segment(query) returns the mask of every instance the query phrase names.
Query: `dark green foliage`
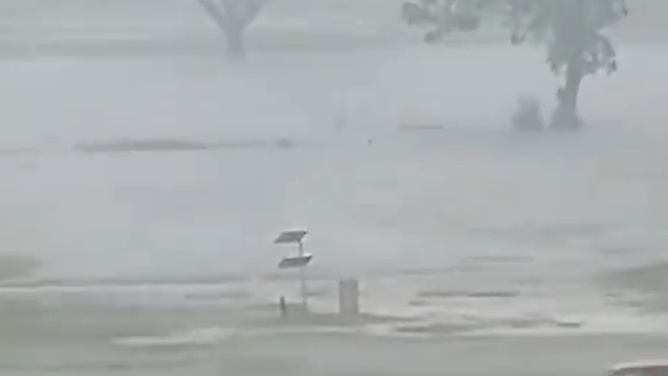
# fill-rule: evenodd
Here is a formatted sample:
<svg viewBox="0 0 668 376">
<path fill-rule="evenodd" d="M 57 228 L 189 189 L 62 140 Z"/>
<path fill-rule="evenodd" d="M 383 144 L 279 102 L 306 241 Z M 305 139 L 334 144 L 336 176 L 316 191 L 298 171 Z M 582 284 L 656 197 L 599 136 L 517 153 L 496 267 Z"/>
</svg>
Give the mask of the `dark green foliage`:
<svg viewBox="0 0 668 376">
<path fill-rule="evenodd" d="M 594 73 L 603 68 L 608 74 L 617 70 L 616 52 L 611 41 L 603 32 L 605 28 L 615 23 L 628 13 L 624 0 L 504 0 L 506 4 L 506 24 L 511 30 L 511 39 L 513 43 L 520 43 L 529 38 L 547 43 L 548 49 L 547 61 L 555 74 L 560 73 L 568 65 L 575 62 L 582 65 L 583 74 Z"/>
</svg>

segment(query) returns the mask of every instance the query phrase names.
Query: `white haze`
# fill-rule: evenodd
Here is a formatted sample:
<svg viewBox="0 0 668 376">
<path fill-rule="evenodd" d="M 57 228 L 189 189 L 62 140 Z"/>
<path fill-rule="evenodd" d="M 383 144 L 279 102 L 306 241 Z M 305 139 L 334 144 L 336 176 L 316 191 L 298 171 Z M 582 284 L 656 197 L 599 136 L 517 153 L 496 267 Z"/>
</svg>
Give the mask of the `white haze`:
<svg viewBox="0 0 668 376">
<path fill-rule="evenodd" d="M 655 251 L 666 245 L 663 235 L 668 220 L 668 162 L 664 80 L 668 56 L 666 47 L 621 44 L 619 75 L 586 79 L 581 98 L 582 115 L 591 127 L 577 135 L 517 135 L 508 126 L 517 97 L 528 94 L 538 97 L 546 111 L 553 106 L 556 81 L 546 68 L 542 49 L 483 44 L 434 47 L 414 43 L 417 36 L 399 26 L 388 6 L 373 20 L 373 13 L 350 4 L 336 15 L 279 1 L 267 8 L 252 33 L 247 65 L 227 66 L 218 33 L 193 3 L 173 1 L 162 7 L 148 0 L 140 4 L 99 2 L 101 8 L 57 7 L 33 0 L 30 5 L 13 4 L 13 37 L 6 38 L 19 57 L 0 60 L 2 90 L 0 146 L 11 154 L 0 159 L 5 181 L 0 189 L 2 253 L 34 256 L 42 262 L 39 277 L 90 278 L 134 276 L 206 276 L 232 272 L 271 273 L 282 252 L 270 244 L 277 231 L 300 225 L 312 230 L 307 246 L 316 256 L 314 268 L 340 276 L 409 267 L 446 267 L 474 255 L 527 255 L 544 261 L 544 273 L 570 273 L 574 268 L 599 269 L 599 250 L 615 247 Z M 72 149 L 78 143 L 119 140 L 169 138 L 207 142 L 271 142 L 283 137 L 297 143 L 294 149 L 256 148 L 184 152 L 108 154 L 80 154 Z M 47 34 L 64 45 L 75 39 L 166 42 L 174 38 L 173 51 L 135 56 L 62 57 L 55 53 L 33 58 L 19 42 L 43 44 Z M 593 229 L 582 236 L 569 233 L 556 240 L 543 234 L 558 228 Z M 443 125 L 444 131 L 400 131 L 403 125 Z M 329 50 L 316 42 L 319 35 L 334 46 Z M 358 26 L 348 29 L 345 14 Z M 396 46 L 387 41 L 397 35 Z"/>
</svg>

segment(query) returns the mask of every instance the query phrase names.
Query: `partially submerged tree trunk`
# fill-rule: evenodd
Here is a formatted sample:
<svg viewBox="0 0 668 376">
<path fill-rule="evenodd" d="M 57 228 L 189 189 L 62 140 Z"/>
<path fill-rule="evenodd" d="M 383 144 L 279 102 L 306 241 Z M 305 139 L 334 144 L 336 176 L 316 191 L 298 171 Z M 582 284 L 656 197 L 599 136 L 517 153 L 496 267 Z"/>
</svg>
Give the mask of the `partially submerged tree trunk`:
<svg viewBox="0 0 668 376">
<path fill-rule="evenodd" d="M 566 73 L 565 84 L 557 92 L 558 105 L 553 114 L 550 128 L 554 130 L 567 131 L 574 131 L 579 129 L 584 125 L 579 115 L 577 103 L 582 80 L 585 73 L 581 61 L 573 61 L 566 67 Z"/>
<path fill-rule="evenodd" d="M 246 55 L 245 48 L 244 40 L 245 36 L 245 28 L 231 28 L 225 33 L 226 37 L 227 55 L 229 60 L 233 62 L 240 61 L 244 60 Z"/>
<path fill-rule="evenodd" d="M 207 14 L 216 24 L 226 38 L 228 58 L 233 62 L 239 61 L 245 59 L 245 34 L 248 27 L 260 12 L 265 0 L 197 0 Z"/>
</svg>

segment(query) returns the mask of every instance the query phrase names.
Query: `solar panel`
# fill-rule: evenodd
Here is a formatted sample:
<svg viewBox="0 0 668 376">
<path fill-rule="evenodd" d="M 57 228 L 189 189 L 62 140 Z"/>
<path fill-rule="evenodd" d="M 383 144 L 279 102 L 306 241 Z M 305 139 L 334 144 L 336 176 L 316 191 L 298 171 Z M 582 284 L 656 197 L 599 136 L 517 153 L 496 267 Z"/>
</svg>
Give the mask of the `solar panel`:
<svg viewBox="0 0 668 376">
<path fill-rule="evenodd" d="M 310 262 L 313 256 L 308 254 L 301 256 L 291 256 L 283 258 L 279 263 L 278 268 L 282 269 L 291 268 L 297 268 L 305 266 Z"/>
<path fill-rule="evenodd" d="M 289 230 L 291 231 L 286 231 L 282 233 L 278 236 L 274 242 L 276 244 L 295 244 L 300 242 L 306 235 L 309 232 L 305 230 Z"/>
</svg>

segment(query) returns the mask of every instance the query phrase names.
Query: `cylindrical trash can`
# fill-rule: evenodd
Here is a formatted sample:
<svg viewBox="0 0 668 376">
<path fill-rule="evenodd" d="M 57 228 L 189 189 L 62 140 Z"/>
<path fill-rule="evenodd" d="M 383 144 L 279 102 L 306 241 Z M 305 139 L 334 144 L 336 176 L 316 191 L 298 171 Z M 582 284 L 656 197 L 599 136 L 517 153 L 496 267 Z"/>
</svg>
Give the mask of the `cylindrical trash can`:
<svg viewBox="0 0 668 376">
<path fill-rule="evenodd" d="M 359 315 L 359 283 L 357 279 L 345 279 L 339 281 L 339 313 L 342 315 Z"/>
</svg>

